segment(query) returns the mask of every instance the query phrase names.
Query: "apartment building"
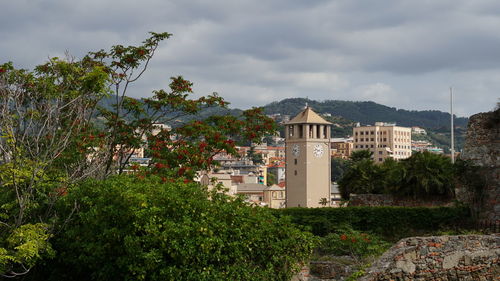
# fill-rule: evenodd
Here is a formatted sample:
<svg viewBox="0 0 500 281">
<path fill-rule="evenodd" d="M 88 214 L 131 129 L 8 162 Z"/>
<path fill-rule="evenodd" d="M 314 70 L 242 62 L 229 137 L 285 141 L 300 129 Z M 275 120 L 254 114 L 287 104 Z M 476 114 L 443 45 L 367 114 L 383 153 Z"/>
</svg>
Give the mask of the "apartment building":
<svg viewBox="0 0 500 281">
<path fill-rule="evenodd" d="M 349 158 L 353 149 L 353 138 L 332 138 L 330 143 L 331 145 L 331 156 L 333 157 L 345 159 Z"/>
<path fill-rule="evenodd" d="M 361 126 L 353 128 L 354 147 L 354 151 L 365 150 L 370 150 L 373 154 L 373 160 L 378 163 L 382 162 L 387 158 L 391 158 L 398 160 L 409 158 L 411 155 L 411 128 L 397 126 L 393 123 L 376 122 L 374 126 Z"/>
</svg>

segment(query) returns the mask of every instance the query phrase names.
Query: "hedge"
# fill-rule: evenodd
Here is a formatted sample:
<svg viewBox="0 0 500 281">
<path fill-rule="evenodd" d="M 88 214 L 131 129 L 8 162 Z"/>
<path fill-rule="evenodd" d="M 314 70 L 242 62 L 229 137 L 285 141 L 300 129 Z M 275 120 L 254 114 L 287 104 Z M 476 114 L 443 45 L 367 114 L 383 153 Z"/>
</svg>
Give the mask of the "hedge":
<svg viewBox="0 0 500 281">
<path fill-rule="evenodd" d="M 356 207 L 334 208 L 294 208 L 280 209 L 275 211 L 275 215 L 280 216 L 290 216 L 295 224 L 303 226 L 314 234 L 320 236 L 324 236 L 332 232 L 337 228 L 348 225 L 356 230 L 369 232 L 387 237 L 403 237 L 418 233 L 435 232 L 439 230 L 446 230 L 464 227 L 471 217 L 469 208 L 464 206 L 458 206 L 456 207 Z"/>
</svg>

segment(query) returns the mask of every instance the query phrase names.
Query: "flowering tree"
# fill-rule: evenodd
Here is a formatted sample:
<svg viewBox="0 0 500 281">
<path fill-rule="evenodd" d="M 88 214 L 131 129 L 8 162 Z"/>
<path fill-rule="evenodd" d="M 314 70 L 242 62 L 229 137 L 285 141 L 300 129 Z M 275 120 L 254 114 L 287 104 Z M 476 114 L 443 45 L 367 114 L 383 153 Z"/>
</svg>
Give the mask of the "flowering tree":
<svg viewBox="0 0 500 281">
<path fill-rule="evenodd" d="M 172 129 L 154 133 L 157 123 L 166 123 L 188 115 L 194 116 L 207 107 L 227 107 L 227 102 L 215 94 L 191 100 L 192 83 L 180 76 L 170 78 L 169 90 L 156 90 L 151 97 L 138 100 L 127 96 L 127 89 L 144 74 L 160 42 L 170 37 L 169 33 L 152 33 L 140 46 L 114 46 L 108 51 L 92 52 L 80 60 L 69 57 L 65 59 L 54 58 L 30 71 L 21 69 L 15 69 L 12 63 L 0 64 L 0 186 L 2 190 L 0 198 L 0 273 L 10 277 L 25 274 L 43 255 L 52 253 L 48 240 L 51 235 L 53 218 L 70 214 L 56 214 L 53 207 L 58 198 L 65 195 L 71 184 L 87 178 L 105 178 L 112 174 L 124 172 L 135 149 L 146 148 L 152 159 L 149 167 L 139 169 L 135 166 L 138 178 L 157 173 L 162 181 L 180 177 L 188 181 L 192 179 L 197 171 L 209 168 L 214 165 L 213 156 L 222 150 L 236 154 L 234 139 L 238 136 L 256 142 L 265 134 L 274 130 L 274 122 L 255 108 L 243 112 L 241 116 L 212 116 L 207 119 L 182 123 Z M 113 101 L 111 108 L 100 105 L 104 98 Z"/>
</svg>

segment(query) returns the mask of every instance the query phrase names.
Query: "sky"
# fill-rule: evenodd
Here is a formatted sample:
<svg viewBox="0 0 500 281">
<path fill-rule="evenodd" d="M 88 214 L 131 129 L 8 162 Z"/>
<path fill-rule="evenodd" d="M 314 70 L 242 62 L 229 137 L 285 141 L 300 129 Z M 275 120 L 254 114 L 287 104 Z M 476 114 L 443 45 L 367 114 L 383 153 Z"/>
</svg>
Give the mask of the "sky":
<svg viewBox="0 0 500 281">
<path fill-rule="evenodd" d="M 169 77 L 180 75 L 194 83 L 195 97 L 217 92 L 235 107 L 244 109 L 288 98 L 303 97 L 319 101 L 332 100 L 372 101 L 393 107 L 411 110 L 434 110 L 449 111 L 449 91 L 453 87 L 455 115 L 463 116 L 493 110 L 500 97 L 500 1 L 496 0 L 331 0 L 140 0 L 82 0 L 78 1 L 56 0 L 0 0 L 0 63 L 12 61 L 16 67 L 31 69 L 54 56 L 64 57 L 65 52 L 79 59 L 90 51 L 108 49 L 113 45 L 137 45 L 147 38 L 149 31 L 173 33 L 172 37 L 161 44 L 146 73 L 130 90 L 129 95 L 136 97 L 151 96 L 152 90 L 168 88 Z"/>
</svg>

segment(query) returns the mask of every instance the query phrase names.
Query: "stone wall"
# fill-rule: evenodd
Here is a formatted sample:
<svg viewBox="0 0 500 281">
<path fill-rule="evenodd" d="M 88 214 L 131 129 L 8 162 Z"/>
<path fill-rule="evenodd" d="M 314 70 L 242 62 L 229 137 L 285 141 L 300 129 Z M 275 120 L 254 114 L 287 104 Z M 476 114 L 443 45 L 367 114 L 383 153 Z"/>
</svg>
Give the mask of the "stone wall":
<svg viewBox="0 0 500 281">
<path fill-rule="evenodd" d="M 479 175 L 484 181 L 484 187 L 478 213 L 480 221 L 487 221 L 494 224 L 500 223 L 500 127 L 500 108 L 493 112 L 476 114 L 470 117 L 467 130 L 466 141 L 462 152 L 460 158 L 464 160 L 469 160 L 474 164 L 481 167 Z M 470 203 L 473 207 L 478 202 L 473 202 L 474 198 L 467 189 L 467 187 L 464 187 L 456 193 L 460 200 Z"/>
<path fill-rule="evenodd" d="M 349 206 L 390 206 L 413 207 L 429 207 L 444 206 L 448 206 L 452 205 L 452 201 L 434 200 L 416 200 L 408 198 L 402 198 L 388 194 L 351 194 L 349 202 Z"/>
<path fill-rule="evenodd" d="M 482 280 L 496 280 L 500 274 L 500 235 L 463 235 L 457 236 L 414 237 L 402 239 L 369 268 L 366 275 L 359 280 L 365 281 L 388 280 Z"/>
</svg>

